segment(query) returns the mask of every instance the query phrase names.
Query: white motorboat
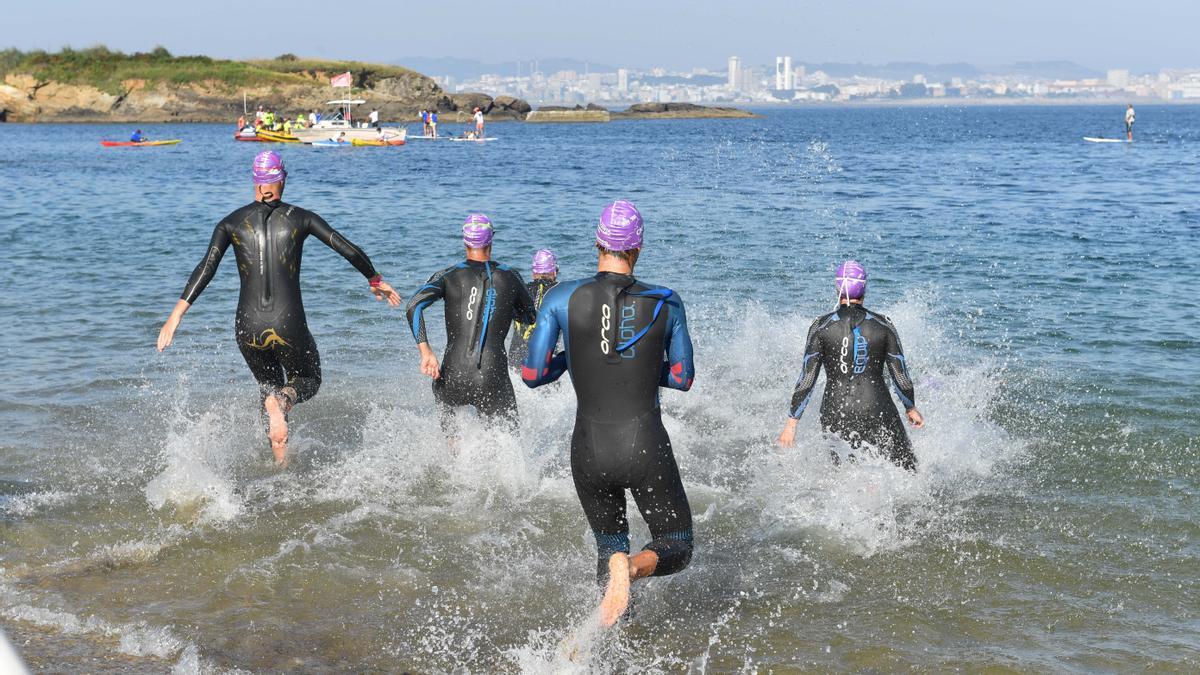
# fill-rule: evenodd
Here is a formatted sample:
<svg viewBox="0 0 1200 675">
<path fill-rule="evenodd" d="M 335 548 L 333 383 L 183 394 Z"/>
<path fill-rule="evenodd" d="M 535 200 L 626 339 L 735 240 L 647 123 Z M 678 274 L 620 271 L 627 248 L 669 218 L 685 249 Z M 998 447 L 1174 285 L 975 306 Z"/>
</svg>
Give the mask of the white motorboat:
<svg viewBox="0 0 1200 675">
<path fill-rule="evenodd" d="M 355 124 L 345 118 L 351 118 L 351 107 L 366 103 L 361 99 L 340 99 L 326 102 L 330 105 L 338 105 L 341 109 L 340 117 L 320 120 L 313 126 L 302 129 L 293 129 L 291 133 L 303 143 L 326 140 L 334 140 L 340 136 L 348 142 L 354 139 L 375 140 L 382 136 L 391 139 L 406 139 L 407 129 L 403 127 L 385 127 L 377 128 L 367 125 L 365 121 Z"/>
</svg>

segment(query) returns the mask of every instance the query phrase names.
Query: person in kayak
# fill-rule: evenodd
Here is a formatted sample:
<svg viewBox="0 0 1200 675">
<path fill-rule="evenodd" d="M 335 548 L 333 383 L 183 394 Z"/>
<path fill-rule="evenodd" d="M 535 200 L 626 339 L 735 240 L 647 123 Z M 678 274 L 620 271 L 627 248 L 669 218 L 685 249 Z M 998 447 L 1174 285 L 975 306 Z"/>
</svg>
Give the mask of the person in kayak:
<svg viewBox="0 0 1200 675">
<path fill-rule="evenodd" d="M 908 470 L 916 470 L 916 460 L 910 441 L 884 381 L 884 368 L 889 372 L 910 423 L 916 428 L 924 427 L 924 419 L 916 407 L 914 388 L 897 331 L 889 319 L 881 314 L 867 310 L 863 305 L 867 284 L 867 272 L 861 264 L 850 259 L 837 268 L 836 279 L 839 306 L 835 311 L 817 318 L 810 327 L 804 354 L 801 375 L 792 395 L 789 418 L 778 440 L 783 447 L 794 447 L 796 426 L 811 398 L 822 366 L 826 373 L 826 383 L 820 413 L 822 427 L 846 440 L 854 450 L 866 445 L 881 452 L 894 463 Z"/>
<path fill-rule="evenodd" d="M 640 281 L 632 275 L 643 245 L 643 218 L 631 202 L 619 200 L 604 208 L 596 234 L 598 273 L 593 277 L 559 284 L 547 294 L 538 316 L 522 371 L 522 379 L 530 388 L 546 385 L 568 371 L 579 402 L 571 444 L 571 463 L 574 485 L 597 544 L 597 581 L 607 585 L 600 609 L 602 625 L 612 626 L 628 608 L 631 581 L 645 577 L 675 574 L 689 565 L 693 551 L 692 515 L 659 406 L 659 387 L 688 391 L 694 380 L 693 354 L 683 302 L 673 290 Z M 626 513 L 626 489 L 632 494 L 653 539 L 640 551 L 630 557 L 629 525 Z M 566 351 L 554 353 L 561 332 Z"/>
<path fill-rule="evenodd" d="M 407 307 L 407 318 L 421 355 L 420 371 L 432 379 L 434 398 L 441 408 L 443 429 L 453 438 L 453 408 L 470 405 L 489 421 L 517 422 L 517 404 L 508 371 L 508 358 L 504 346 L 508 331 L 514 320 L 530 324 L 536 317 L 533 301 L 519 273 L 491 259 L 494 228 L 489 218 L 482 214 L 470 214 L 462 227 L 467 259 L 435 273 L 412 296 Z M 423 312 L 439 299 L 444 301 L 447 343 L 441 364 L 428 342 Z"/>
<path fill-rule="evenodd" d="M 1136 116 L 1133 105 L 1132 104 L 1128 104 L 1125 116 L 1125 127 L 1127 135 L 1127 140 L 1131 142 L 1133 140 L 1132 135 L 1132 131 Z"/>
<path fill-rule="evenodd" d="M 380 276 L 365 253 L 315 214 L 282 201 L 287 174 L 282 160 L 276 152 L 262 152 L 255 157 L 251 171 L 256 200 L 224 217 L 216 226 L 205 255 L 193 271 L 176 306 L 160 331 L 156 345 L 159 352 L 170 346 L 181 319 L 211 281 L 226 250 L 233 245 L 240 277 L 240 293 L 235 322 L 235 336 L 240 350 L 260 389 L 261 402 L 276 463 L 285 467 L 287 460 L 287 414 L 295 405 L 314 396 L 322 383 L 318 348 L 307 326 L 299 281 L 303 242 L 311 235 L 343 256 L 369 281 L 370 293 L 396 307 L 402 299 Z"/>
<path fill-rule="evenodd" d="M 148 142 L 150 139 L 142 133 L 142 129 L 138 129 L 130 136 L 130 141 L 134 143 Z"/>
<path fill-rule="evenodd" d="M 555 254 L 549 249 L 540 249 L 533 255 L 532 266 L 533 280 L 527 284 L 527 289 L 533 300 L 535 310 L 540 310 L 546 294 L 557 284 L 558 268 Z M 513 325 L 513 334 L 508 350 L 510 363 L 518 372 L 528 352 L 528 341 L 536 325 L 515 321 Z"/>
</svg>

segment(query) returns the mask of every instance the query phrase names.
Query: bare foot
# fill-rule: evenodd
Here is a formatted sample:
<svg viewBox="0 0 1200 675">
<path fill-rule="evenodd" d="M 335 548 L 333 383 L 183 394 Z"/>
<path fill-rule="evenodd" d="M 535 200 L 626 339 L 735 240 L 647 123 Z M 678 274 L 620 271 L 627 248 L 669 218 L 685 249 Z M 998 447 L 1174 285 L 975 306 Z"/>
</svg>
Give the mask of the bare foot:
<svg viewBox="0 0 1200 675">
<path fill-rule="evenodd" d="M 284 405 L 277 395 L 268 395 L 264 402 L 264 407 L 267 413 L 269 422 L 268 429 L 268 435 L 277 466 L 284 469 L 287 465 L 287 449 L 288 429 Z"/>
<path fill-rule="evenodd" d="M 601 625 L 605 627 L 612 627 L 625 612 L 629 604 L 630 580 L 629 555 L 619 552 L 611 556 L 609 562 L 609 570 L 610 576 L 605 594 L 600 605 L 600 617 Z"/>
</svg>

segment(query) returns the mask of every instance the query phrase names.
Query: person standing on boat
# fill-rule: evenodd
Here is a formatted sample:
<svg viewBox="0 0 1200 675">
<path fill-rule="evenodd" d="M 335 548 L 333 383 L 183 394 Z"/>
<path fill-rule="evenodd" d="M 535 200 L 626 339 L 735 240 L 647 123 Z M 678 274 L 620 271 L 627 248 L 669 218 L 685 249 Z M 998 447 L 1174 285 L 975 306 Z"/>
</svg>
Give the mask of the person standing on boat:
<svg viewBox="0 0 1200 675">
<path fill-rule="evenodd" d="M 516 398 L 509 375 L 505 341 L 513 320 L 532 324 L 536 315 L 533 301 L 519 273 L 491 259 L 494 229 L 490 220 L 484 214 L 470 214 L 462 227 L 466 260 L 437 272 L 411 296 L 407 309 L 408 322 L 421 355 L 420 371 L 433 379 L 433 395 L 441 409 L 443 430 L 454 437 L 453 408 L 473 405 L 482 417 L 512 425 L 517 421 Z M 443 300 L 447 343 L 441 364 L 428 342 L 423 312 L 439 300 Z"/>
<path fill-rule="evenodd" d="M 255 124 L 256 128 L 264 124 L 264 120 L 265 114 L 263 105 L 259 105 L 255 114 Z"/>
<path fill-rule="evenodd" d="M 379 116 L 379 112 L 377 109 L 373 109 L 369 115 L 369 123 L 371 127 L 378 129 L 380 128 Z"/>
<path fill-rule="evenodd" d="M 156 348 L 161 352 L 171 344 L 181 319 L 211 281 L 226 250 L 233 245 L 241 284 L 234 331 L 239 349 L 260 388 L 261 404 L 275 461 L 281 467 L 287 464 L 288 413 L 294 406 L 316 395 L 321 383 L 321 366 L 316 344 L 308 328 L 301 296 L 300 275 L 303 242 L 311 235 L 343 256 L 367 279 L 372 295 L 397 307 L 402 298 L 383 280 L 365 253 L 316 214 L 281 201 L 287 174 L 279 154 L 270 151 L 257 154 L 251 167 L 256 200 L 230 213 L 216 226 L 203 260 L 196 266 L 172 312 L 160 330 Z"/>
<path fill-rule="evenodd" d="M 1127 136 L 1127 140 L 1131 142 L 1132 140 L 1132 131 L 1135 120 L 1135 112 L 1132 104 L 1128 104 L 1125 116 L 1125 125 Z"/>
<path fill-rule="evenodd" d="M 547 293 L 557 285 L 558 268 L 555 254 L 549 249 L 540 249 L 533 255 L 532 266 L 533 280 L 527 284 L 527 289 L 534 302 L 535 309 L 539 311 Z M 536 324 L 528 324 L 515 321 L 513 327 L 513 334 L 508 351 L 511 366 L 519 372 L 522 364 L 528 352 L 528 341 L 533 332 Z"/>
<path fill-rule="evenodd" d="M 484 116 L 480 107 L 476 107 L 474 110 L 475 132 L 475 138 L 480 139 L 484 139 Z"/>
</svg>

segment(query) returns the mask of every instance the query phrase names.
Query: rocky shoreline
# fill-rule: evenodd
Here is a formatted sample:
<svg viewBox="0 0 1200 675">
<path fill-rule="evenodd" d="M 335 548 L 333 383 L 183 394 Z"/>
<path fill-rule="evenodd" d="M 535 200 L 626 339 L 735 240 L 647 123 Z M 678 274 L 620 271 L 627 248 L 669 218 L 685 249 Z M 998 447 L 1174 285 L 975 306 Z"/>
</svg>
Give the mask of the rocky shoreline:
<svg viewBox="0 0 1200 675">
<path fill-rule="evenodd" d="M 242 113 L 243 93 L 252 111 L 259 104 L 289 116 L 313 110 L 330 111 L 327 102 L 334 97 L 322 73 L 316 73 L 310 82 L 237 87 L 218 81 L 171 84 L 134 79 L 123 81 L 118 91 L 106 91 L 90 85 L 43 81 L 28 74 L 8 73 L 0 87 L 0 122 L 49 123 L 129 123 L 200 122 L 233 123 Z M 368 101 L 364 108 L 377 108 L 383 120 L 416 120 L 421 109 L 437 110 L 442 123 L 469 123 L 474 107 L 481 107 L 489 122 L 506 121 L 606 122 L 610 120 L 703 118 L 747 118 L 760 116 L 744 110 L 679 103 L 642 103 L 619 112 L 593 105 L 570 108 L 545 106 L 535 111 L 524 99 L 475 93 L 448 94 L 426 76 L 415 73 L 371 81 L 353 95 Z"/>
</svg>

